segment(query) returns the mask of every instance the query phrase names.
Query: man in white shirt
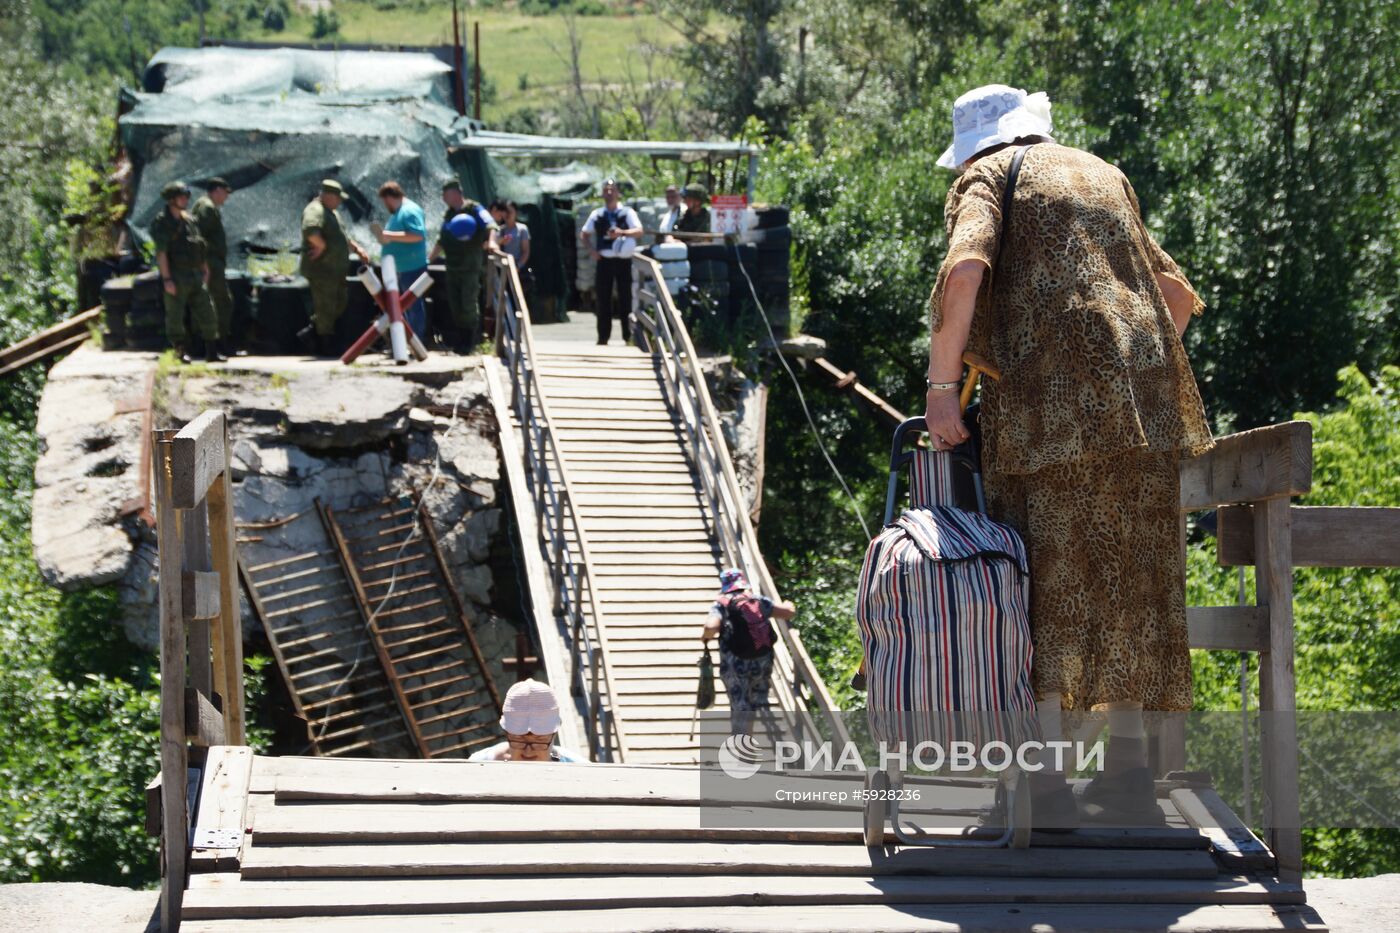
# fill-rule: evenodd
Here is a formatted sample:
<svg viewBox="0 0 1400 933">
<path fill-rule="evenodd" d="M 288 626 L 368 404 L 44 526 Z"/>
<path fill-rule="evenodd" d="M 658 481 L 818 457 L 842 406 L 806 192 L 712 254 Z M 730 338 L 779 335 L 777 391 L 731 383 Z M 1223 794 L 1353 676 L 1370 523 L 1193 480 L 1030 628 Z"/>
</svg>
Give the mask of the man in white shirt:
<svg viewBox="0 0 1400 933">
<path fill-rule="evenodd" d="M 593 210 L 579 235 L 596 263 L 595 289 L 598 345 L 606 345 L 611 337 L 613 317 L 619 318 L 624 343 L 630 339 L 629 319 L 631 299 L 631 258 L 636 248 L 636 240 L 643 232 L 641 221 L 635 210 L 620 203 L 620 191 L 616 180 L 607 179 L 603 186 L 604 207 Z"/>
<path fill-rule="evenodd" d="M 666 210 L 661 216 L 658 226 L 659 233 L 664 234 L 670 233 L 686 208 L 682 203 L 681 192 L 675 184 L 666 186 L 665 195 Z"/>
</svg>

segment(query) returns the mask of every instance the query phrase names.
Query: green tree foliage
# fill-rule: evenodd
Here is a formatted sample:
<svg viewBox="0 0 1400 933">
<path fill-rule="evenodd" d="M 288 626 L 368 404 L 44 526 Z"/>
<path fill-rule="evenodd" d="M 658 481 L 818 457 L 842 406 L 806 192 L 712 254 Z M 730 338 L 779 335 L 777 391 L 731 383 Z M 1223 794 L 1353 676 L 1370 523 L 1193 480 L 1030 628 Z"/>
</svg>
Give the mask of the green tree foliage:
<svg viewBox="0 0 1400 933">
<path fill-rule="evenodd" d="M 689 40 L 677 53 L 684 65 L 703 78 L 689 89 L 697 111 L 713 116 L 715 130 L 732 135 L 753 115 L 772 123 L 779 113 L 763 103 L 764 88 L 781 79 L 789 36 L 784 30 L 786 0 L 655 0 L 653 6 Z"/>
<path fill-rule="evenodd" d="M 312 39 L 319 39 L 333 38 L 338 36 L 340 32 L 340 20 L 338 14 L 332 9 L 317 9 L 313 16 L 312 23 Z"/>
<path fill-rule="evenodd" d="M 73 880 L 139 885 L 155 879 L 154 845 L 143 829 L 144 787 L 157 770 L 158 698 L 151 658 L 133 650 L 114 621 L 120 616 L 115 593 L 109 588 L 65 595 L 46 585 L 33 562 L 28 531 L 34 450 L 32 433 L 7 420 L 0 423 L 0 601 L 7 607 L 0 625 L 0 747 L 0 881 Z"/>
<path fill-rule="evenodd" d="M 181 0 L 17 0 L 5 0 L 22 7 L 30 7 L 42 57 L 47 61 L 57 63 L 76 76 L 118 76 L 127 83 L 138 84 L 142 69 L 155 51 L 164 46 L 197 46 L 199 39 L 199 3 Z M 238 38 L 245 20 L 246 8 L 235 0 L 204 0 L 206 33 L 224 38 Z"/>
</svg>

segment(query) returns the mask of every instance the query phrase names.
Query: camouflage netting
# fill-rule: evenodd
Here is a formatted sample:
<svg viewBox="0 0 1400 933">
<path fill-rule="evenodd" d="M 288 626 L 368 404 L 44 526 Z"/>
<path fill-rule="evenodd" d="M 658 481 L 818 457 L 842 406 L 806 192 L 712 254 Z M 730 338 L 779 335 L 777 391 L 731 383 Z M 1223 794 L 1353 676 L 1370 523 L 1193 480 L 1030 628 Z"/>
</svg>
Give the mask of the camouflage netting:
<svg viewBox="0 0 1400 933">
<path fill-rule="evenodd" d="M 211 47 L 199 49 L 164 48 L 148 64 L 141 92 L 127 92 L 128 111 L 120 118 L 121 137 L 138 177 L 130 223 L 139 242 L 161 207 L 160 188 L 176 178 L 198 188 L 211 177 L 225 177 L 236 190 L 223 210 L 231 269 L 247 269 L 250 256 L 282 253 L 286 266 L 295 266 L 290 254 L 299 246 L 300 211 L 326 177 L 338 179 L 348 193 L 343 211 L 350 235 L 375 253 L 369 223 L 386 218 L 375 191 L 383 181 L 394 179 L 424 208 L 430 230 L 442 222 L 441 184 L 450 178 L 460 178 L 467 195 L 485 203 L 498 196 L 516 199 L 536 238 L 532 259 L 539 294 L 556 296 L 562 309 L 567 288 L 557 236 L 559 230 L 553 195 L 565 197 L 588 186 L 594 174 L 579 167 L 532 176 L 513 173 L 490 155 L 454 145 L 472 133 L 472 124 L 452 108 L 451 69 L 432 55 L 420 53 Z"/>
</svg>

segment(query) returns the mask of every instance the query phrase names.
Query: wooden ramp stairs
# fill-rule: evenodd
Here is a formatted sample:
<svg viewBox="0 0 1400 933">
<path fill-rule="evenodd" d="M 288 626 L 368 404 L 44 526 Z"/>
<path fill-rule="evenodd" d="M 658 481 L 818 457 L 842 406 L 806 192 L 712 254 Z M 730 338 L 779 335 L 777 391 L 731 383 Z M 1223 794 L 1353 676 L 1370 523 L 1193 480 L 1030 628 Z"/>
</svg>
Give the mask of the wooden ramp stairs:
<svg viewBox="0 0 1400 933">
<path fill-rule="evenodd" d="M 451 575 L 427 510 L 407 496 L 339 511 L 318 500 L 314 510 L 280 526 L 290 539 L 296 523 L 317 525 L 316 545 L 303 553 L 239 566 L 250 598 L 262 623 L 298 715 L 306 721 L 310 748 L 315 754 L 390 757 L 464 757 L 499 738 L 500 697 Z M 262 544 L 280 528 L 244 529 L 245 549 Z"/>
<path fill-rule="evenodd" d="M 569 656 L 577 659 L 596 654 L 597 673 L 574 669 L 573 690 L 584 695 L 596 759 L 647 764 L 695 764 L 729 732 L 724 685 L 717 676 L 715 713 L 696 718 L 700 631 L 716 596 L 721 567 L 740 566 L 763 594 L 779 597 L 764 564 L 697 357 L 673 306 L 653 306 L 653 328 L 675 339 L 654 341 L 655 353 L 636 346 L 596 346 L 589 342 L 548 339 L 549 327 L 532 327 L 509 266 L 494 262 L 491 289 L 498 308 L 501 360 L 488 360 L 488 381 L 503 431 L 513 436 L 505 446 L 513 499 L 521 527 L 539 529 L 538 547 L 554 572 L 550 581 L 535 580 L 534 605 L 554 608 L 559 618 L 536 618 L 543 635 L 557 629 Z M 753 735 L 769 743 L 811 728 L 825 715 L 833 731 L 840 730 L 830 698 L 795 630 L 778 622 L 782 638 L 775 661 L 771 712 L 756 718 Z"/>
</svg>

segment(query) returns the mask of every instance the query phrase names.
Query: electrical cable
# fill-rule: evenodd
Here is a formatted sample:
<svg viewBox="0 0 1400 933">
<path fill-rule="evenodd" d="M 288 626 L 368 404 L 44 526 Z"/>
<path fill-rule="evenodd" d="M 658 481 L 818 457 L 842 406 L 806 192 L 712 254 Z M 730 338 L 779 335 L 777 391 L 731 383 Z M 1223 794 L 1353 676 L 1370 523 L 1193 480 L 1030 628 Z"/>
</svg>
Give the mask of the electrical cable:
<svg viewBox="0 0 1400 933">
<path fill-rule="evenodd" d="M 796 376 L 779 347 L 775 332 L 740 255 L 740 251 L 736 247 L 735 252 L 736 262 L 746 281 L 755 305 L 764 324 L 779 361 L 792 382 L 799 402 L 820 452 L 833 473 L 850 504 L 851 508 L 867 539 L 872 536 L 869 527 L 861 512 L 855 496 L 829 453 L 814 419 Z"/>
</svg>

